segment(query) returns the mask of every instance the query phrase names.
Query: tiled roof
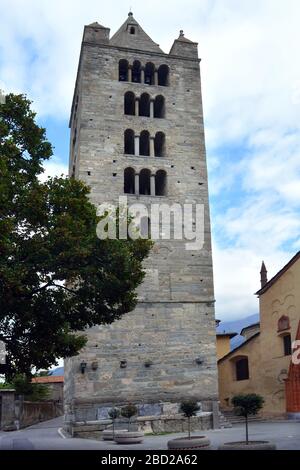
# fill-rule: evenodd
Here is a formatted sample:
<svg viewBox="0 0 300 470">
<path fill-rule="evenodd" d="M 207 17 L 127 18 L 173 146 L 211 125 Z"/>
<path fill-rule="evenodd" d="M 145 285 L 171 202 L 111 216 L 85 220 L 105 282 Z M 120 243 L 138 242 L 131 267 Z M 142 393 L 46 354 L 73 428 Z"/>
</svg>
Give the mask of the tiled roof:
<svg viewBox="0 0 300 470">
<path fill-rule="evenodd" d="M 32 379 L 32 383 L 46 384 L 47 383 L 63 383 L 64 381 L 64 376 L 43 376 L 41 377 L 37 377 Z"/>
</svg>

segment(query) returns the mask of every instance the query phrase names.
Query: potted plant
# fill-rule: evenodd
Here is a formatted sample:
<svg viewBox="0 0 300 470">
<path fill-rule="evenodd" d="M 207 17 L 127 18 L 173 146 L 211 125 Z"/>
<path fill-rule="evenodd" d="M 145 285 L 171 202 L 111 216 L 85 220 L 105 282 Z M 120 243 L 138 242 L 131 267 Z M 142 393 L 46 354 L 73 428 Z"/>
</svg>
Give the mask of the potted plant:
<svg viewBox="0 0 300 470">
<path fill-rule="evenodd" d="M 121 409 L 121 416 L 128 419 L 128 432 L 130 431 L 130 427 L 131 419 L 133 416 L 137 415 L 138 411 L 138 410 L 136 406 L 132 404 L 128 404 Z"/>
<path fill-rule="evenodd" d="M 128 432 L 120 431 L 116 431 L 114 440 L 119 444 L 135 444 L 143 442 L 144 433 L 137 431 L 130 431 L 130 425 L 132 417 L 138 415 L 138 410 L 136 406 L 132 404 L 128 404 L 121 409 L 121 416 L 128 419 Z"/>
<path fill-rule="evenodd" d="M 245 419 L 246 437 L 245 441 L 233 442 L 226 443 L 219 447 L 220 450 L 272 450 L 277 449 L 275 445 L 271 444 L 267 441 L 250 441 L 249 438 L 248 417 L 251 415 L 257 415 L 259 411 L 263 408 L 264 402 L 264 398 L 257 394 L 253 393 L 251 394 L 242 394 L 234 396 L 231 401 L 232 405 L 233 405 L 235 414 L 239 416 L 243 416 Z"/>
<path fill-rule="evenodd" d="M 186 400 L 181 403 L 179 408 L 179 412 L 183 414 L 187 418 L 188 422 L 188 437 L 173 439 L 168 442 L 168 449 L 176 449 L 180 450 L 187 449 L 208 449 L 210 445 L 210 441 L 204 436 L 195 436 L 191 437 L 191 418 L 196 415 L 200 408 L 197 401 L 191 400 Z"/>
<path fill-rule="evenodd" d="M 112 421 L 112 430 L 110 429 L 106 429 L 102 432 L 102 436 L 103 440 L 108 441 L 114 440 L 115 436 L 115 423 L 118 418 L 119 418 L 120 414 L 120 410 L 117 408 L 111 408 L 108 413 L 108 414 Z M 124 430 L 123 429 L 122 432 L 127 432 Z M 120 432 L 122 431 L 121 430 L 119 431 Z"/>
</svg>

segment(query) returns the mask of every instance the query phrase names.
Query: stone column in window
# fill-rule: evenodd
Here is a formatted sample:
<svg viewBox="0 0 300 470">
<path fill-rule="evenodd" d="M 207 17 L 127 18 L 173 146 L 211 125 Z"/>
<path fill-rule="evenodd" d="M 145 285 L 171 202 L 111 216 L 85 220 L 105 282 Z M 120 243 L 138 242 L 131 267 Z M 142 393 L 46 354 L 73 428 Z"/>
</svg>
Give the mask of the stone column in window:
<svg viewBox="0 0 300 470">
<path fill-rule="evenodd" d="M 139 102 L 140 104 L 139 98 L 136 98 L 135 101 L 135 116 L 139 116 Z"/>
<path fill-rule="evenodd" d="M 154 157 L 155 155 L 155 139 L 154 137 L 150 137 L 150 157 Z"/>
<path fill-rule="evenodd" d="M 134 142 L 134 154 L 135 156 L 139 156 L 140 152 L 140 137 L 139 135 L 135 135 Z"/>
<path fill-rule="evenodd" d="M 132 82 L 132 68 L 133 67 L 129 66 L 128 71 L 128 82 Z"/>
<path fill-rule="evenodd" d="M 158 70 L 155 70 L 154 73 L 154 85 L 156 85 L 157 87 L 158 83 Z"/>
<path fill-rule="evenodd" d="M 154 101 L 152 98 L 150 101 L 150 118 L 154 118 Z"/>
<path fill-rule="evenodd" d="M 141 69 L 141 83 L 144 84 L 145 82 L 145 69 L 143 66 Z"/>
<path fill-rule="evenodd" d="M 135 195 L 139 195 L 139 175 L 137 172 L 135 175 Z"/>
<path fill-rule="evenodd" d="M 151 196 L 155 196 L 155 175 L 151 175 L 151 181 L 150 179 L 151 185 Z"/>
</svg>

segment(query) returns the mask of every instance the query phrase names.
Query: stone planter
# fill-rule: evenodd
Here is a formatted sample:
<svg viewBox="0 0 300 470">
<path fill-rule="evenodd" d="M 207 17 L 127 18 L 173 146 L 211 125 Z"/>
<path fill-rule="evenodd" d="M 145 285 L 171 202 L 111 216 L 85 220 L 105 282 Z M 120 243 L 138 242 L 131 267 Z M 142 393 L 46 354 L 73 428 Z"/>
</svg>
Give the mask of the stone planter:
<svg viewBox="0 0 300 470">
<path fill-rule="evenodd" d="M 144 439 L 144 433 L 137 431 L 130 431 L 132 432 L 124 431 L 117 431 L 115 434 L 115 439 L 114 439 L 117 444 L 129 445 L 142 443 Z"/>
<path fill-rule="evenodd" d="M 210 440 L 204 436 L 192 436 L 191 439 L 187 438 L 188 437 L 173 439 L 169 441 L 168 442 L 168 449 L 177 450 L 182 450 L 187 449 L 185 450 L 194 449 L 202 450 L 209 449 L 210 447 Z"/>
<path fill-rule="evenodd" d="M 267 441 L 249 441 L 249 445 L 244 441 L 241 442 L 233 442 L 225 443 L 222 445 L 218 447 L 218 450 L 267 450 L 276 450 L 276 445 L 271 443 Z"/>
<path fill-rule="evenodd" d="M 113 441 L 114 439 L 114 434 L 123 432 L 125 433 L 128 432 L 124 429 L 125 430 L 115 430 L 115 433 L 113 433 L 113 430 L 109 429 L 107 429 L 102 432 L 102 439 L 105 441 Z"/>
</svg>

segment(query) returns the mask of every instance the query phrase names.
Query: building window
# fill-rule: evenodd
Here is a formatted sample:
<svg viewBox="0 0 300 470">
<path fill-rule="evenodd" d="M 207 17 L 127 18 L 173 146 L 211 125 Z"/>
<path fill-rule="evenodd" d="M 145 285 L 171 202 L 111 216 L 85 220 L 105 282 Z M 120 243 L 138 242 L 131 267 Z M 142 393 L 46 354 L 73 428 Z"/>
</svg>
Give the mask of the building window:
<svg viewBox="0 0 300 470">
<path fill-rule="evenodd" d="M 156 97 L 154 103 L 154 117 L 157 118 L 164 118 L 165 116 L 165 100 L 163 96 L 160 95 Z"/>
<path fill-rule="evenodd" d="M 155 157 L 165 157 L 165 134 L 161 132 L 157 132 L 155 136 L 154 145 L 155 153 Z"/>
<path fill-rule="evenodd" d="M 147 93 L 143 93 L 140 98 L 139 105 L 139 116 L 148 117 L 150 117 L 150 97 Z"/>
<path fill-rule="evenodd" d="M 143 156 L 150 156 L 150 135 L 148 131 L 142 131 L 140 135 L 140 155 Z"/>
<path fill-rule="evenodd" d="M 129 194 L 135 194 L 135 172 L 133 168 L 126 168 L 124 172 L 124 193 Z"/>
<path fill-rule="evenodd" d="M 134 139 L 135 141 L 134 135 L 134 131 L 130 129 L 127 129 L 124 134 L 124 153 L 130 155 L 134 155 Z"/>
<path fill-rule="evenodd" d="M 155 176 L 155 195 L 158 196 L 165 196 L 167 192 L 167 176 L 165 171 L 163 170 L 158 170 Z"/>
<path fill-rule="evenodd" d="M 139 194 L 144 195 L 150 195 L 151 191 L 150 184 L 150 179 L 151 175 L 150 170 L 146 169 L 142 169 L 144 170 L 141 170 L 139 180 Z"/>
<path fill-rule="evenodd" d="M 135 60 L 133 63 L 132 68 L 132 82 L 137 83 L 141 83 L 141 64 L 139 61 Z"/>
<path fill-rule="evenodd" d="M 129 31 L 131 35 L 135 35 L 135 27 L 130 27 L 130 30 Z"/>
<path fill-rule="evenodd" d="M 153 63 L 147 63 L 145 67 L 145 84 L 152 85 L 154 85 L 154 80 L 155 68 Z"/>
<path fill-rule="evenodd" d="M 292 352 L 291 335 L 289 334 L 283 336 L 283 344 L 284 354 L 285 356 L 289 356 L 293 353 Z"/>
<path fill-rule="evenodd" d="M 283 315 L 278 321 L 278 332 L 284 331 L 290 329 L 290 321 L 288 316 Z"/>
<path fill-rule="evenodd" d="M 127 115 L 135 115 L 135 97 L 134 93 L 130 92 L 127 92 L 124 97 L 124 113 Z"/>
<path fill-rule="evenodd" d="M 247 356 L 236 361 L 235 365 L 236 371 L 236 379 L 237 381 L 248 380 L 249 378 L 249 365 Z"/>
<path fill-rule="evenodd" d="M 123 59 L 119 61 L 119 81 L 128 81 L 128 61 Z"/>
<path fill-rule="evenodd" d="M 169 84 L 169 69 L 167 65 L 161 65 L 158 69 L 158 85 L 163 86 L 168 86 Z"/>
</svg>

